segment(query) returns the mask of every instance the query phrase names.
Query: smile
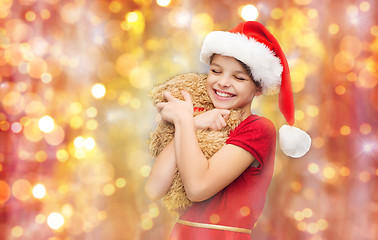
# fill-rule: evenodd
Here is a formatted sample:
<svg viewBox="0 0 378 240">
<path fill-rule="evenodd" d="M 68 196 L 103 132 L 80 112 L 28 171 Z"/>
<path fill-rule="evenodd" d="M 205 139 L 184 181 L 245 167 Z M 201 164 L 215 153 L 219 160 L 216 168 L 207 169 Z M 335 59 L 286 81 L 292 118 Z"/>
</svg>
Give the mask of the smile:
<svg viewBox="0 0 378 240">
<path fill-rule="evenodd" d="M 234 95 L 229 93 L 218 91 L 214 89 L 215 94 L 221 97 L 226 98 L 230 98 L 236 96 Z"/>
</svg>

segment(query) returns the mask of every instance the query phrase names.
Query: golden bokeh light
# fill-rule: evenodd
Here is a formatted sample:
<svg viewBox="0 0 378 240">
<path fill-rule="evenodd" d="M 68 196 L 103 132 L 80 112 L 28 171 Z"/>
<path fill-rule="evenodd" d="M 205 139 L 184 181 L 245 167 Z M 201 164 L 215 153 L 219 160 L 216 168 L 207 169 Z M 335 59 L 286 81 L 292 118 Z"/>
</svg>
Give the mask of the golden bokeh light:
<svg viewBox="0 0 378 240">
<path fill-rule="evenodd" d="M 35 198 L 40 199 L 44 198 L 46 195 L 46 189 L 44 185 L 42 184 L 38 184 L 34 186 L 32 190 L 32 193 Z"/>
<path fill-rule="evenodd" d="M 39 214 L 35 216 L 35 221 L 37 224 L 41 224 L 45 223 L 46 219 L 46 216 L 42 214 Z"/>
<path fill-rule="evenodd" d="M 344 86 L 340 85 L 338 85 L 335 89 L 336 94 L 341 95 L 345 94 L 346 90 L 346 88 Z"/>
<path fill-rule="evenodd" d="M 361 11 L 366 12 L 370 10 L 370 3 L 368 1 L 365 1 L 361 2 L 359 6 Z"/>
<path fill-rule="evenodd" d="M 92 90 L 92 94 L 94 98 L 99 99 L 103 98 L 105 96 L 106 90 L 105 86 L 103 84 L 99 83 L 98 83 L 94 85 L 93 84 Z"/>
<path fill-rule="evenodd" d="M 59 229 L 64 225 L 65 221 L 64 217 L 60 213 L 56 212 L 53 212 L 49 214 L 47 218 L 47 223 L 50 228 L 54 230 L 58 230 Z"/>
<path fill-rule="evenodd" d="M 67 161 L 69 157 L 69 153 L 64 149 L 59 149 L 56 153 L 56 159 L 57 157 L 58 161 L 63 162 Z"/>
<path fill-rule="evenodd" d="M 40 119 L 38 123 L 39 128 L 42 132 L 47 133 L 52 132 L 54 130 L 55 124 L 54 120 L 49 116 L 47 115 L 40 118 Z"/>
<path fill-rule="evenodd" d="M 13 183 L 12 188 L 12 195 L 17 199 L 21 201 L 25 201 L 29 199 L 32 193 L 32 186 L 28 180 L 24 179 L 19 179 Z"/>
<path fill-rule="evenodd" d="M 166 7 L 170 5 L 169 4 L 171 3 L 171 0 L 156 0 L 157 4 L 162 7 Z"/>
<path fill-rule="evenodd" d="M 328 166 L 324 168 L 323 171 L 323 175 L 325 178 L 330 180 L 335 178 L 336 176 L 336 172 L 334 168 L 330 166 Z"/>
<path fill-rule="evenodd" d="M 115 183 L 116 187 L 121 188 L 125 187 L 127 182 L 125 178 L 117 178 Z"/>
<path fill-rule="evenodd" d="M 339 172 L 340 172 L 340 175 L 344 177 L 351 175 L 350 174 L 350 169 L 346 167 L 342 167 Z"/>
<path fill-rule="evenodd" d="M 213 19 L 206 13 L 202 13 L 195 15 L 192 20 L 191 25 L 192 31 L 196 34 L 201 35 L 205 35 L 209 32 L 213 30 L 213 24 L 214 26 Z"/>
<path fill-rule="evenodd" d="M 114 13 L 117 13 L 121 11 L 122 10 L 122 6 L 121 2 L 117 1 L 112 1 L 108 4 L 110 5 L 108 6 L 110 11 Z"/>
<path fill-rule="evenodd" d="M 217 214 L 212 214 L 211 216 L 210 214 L 209 220 L 211 224 L 215 224 L 219 223 L 220 219 L 220 216 Z"/>
<path fill-rule="evenodd" d="M 345 125 L 341 127 L 340 130 L 341 135 L 348 136 L 346 135 L 350 135 L 351 131 L 350 127 L 346 125 Z"/>
<path fill-rule="evenodd" d="M 319 165 L 315 163 L 310 163 L 308 166 L 308 171 L 313 174 L 315 174 L 319 172 Z"/>
<path fill-rule="evenodd" d="M 271 17 L 276 20 L 281 19 L 283 17 L 284 13 L 282 9 L 280 8 L 276 8 L 272 9 L 271 13 Z"/>
<path fill-rule="evenodd" d="M 12 228 L 11 233 L 14 238 L 18 238 L 22 237 L 24 233 L 24 229 L 20 226 L 16 226 Z"/>
<path fill-rule="evenodd" d="M 372 130 L 372 129 L 371 125 L 367 123 L 363 123 L 362 125 L 361 123 L 359 130 L 360 128 L 360 132 L 365 135 L 370 134 Z"/>
<path fill-rule="evenodd" d="M 258 18 L 259 14 L 258 9 L 253 5 L 250 4 L 248 5 L 243 6 L 240 12 L 240 16 L 246 21 L 254 21 Z"/>
<path fill-rule="evenodd" d="M 0 180 L 0 205 L 3 205 L 10 197 L 11 193 L 11 189 L 8 184 L 8 183 L 2 180 Z"/>
<path fill-rule="evenodd" d="M 297 225 L 297 229 L 300 231 L 305 231 L 307 228 L 307 224 L 304 222 L 298 222 Z"/>
<path fill-rule="evenodd" d="M 298 192 L 302 190 L 302 184 L 300 182 L 296 181 L 291 184 L 291 188 L 293 192 Z"/>
</svg>

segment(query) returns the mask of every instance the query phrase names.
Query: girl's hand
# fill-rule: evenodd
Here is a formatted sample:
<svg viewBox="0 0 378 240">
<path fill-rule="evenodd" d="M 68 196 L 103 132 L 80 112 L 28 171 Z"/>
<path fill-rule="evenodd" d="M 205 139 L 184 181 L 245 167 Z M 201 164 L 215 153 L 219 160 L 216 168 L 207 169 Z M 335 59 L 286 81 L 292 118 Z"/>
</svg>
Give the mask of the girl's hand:
<svg viewBox="0 0 378 240">
<path fill-rule="evenodd" d="M 196 130 L 208 129 L 215 130 L 220 130 L 225 127 L 230 113 L 230 111 L 226 109 L 214 109 L 209 111 L 208 111 L 199 115 L 194 118 L 194 122 Z"/>
<path fill-rule="evenodd" d="M 160 103 L 157 104 L 157 108 L 163 120 L 167 121 L 174 124 L 183 119 L 193 118 L 193 106 L 191 97 L 189 93 L 185 91 L 180 92 L 184 96 L 184 101 L 178 99 L 172 96 L 169 92 L 165 92 L 164 95 L 168 102 Z"/>
</svg>

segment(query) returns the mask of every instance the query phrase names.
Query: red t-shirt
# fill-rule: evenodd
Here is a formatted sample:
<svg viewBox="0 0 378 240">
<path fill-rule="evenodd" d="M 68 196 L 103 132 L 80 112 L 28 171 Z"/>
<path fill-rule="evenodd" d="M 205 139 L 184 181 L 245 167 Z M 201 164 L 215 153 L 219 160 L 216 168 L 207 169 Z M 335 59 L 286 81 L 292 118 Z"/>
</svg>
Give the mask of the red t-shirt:
<svg viewBox="0 0 378 240">
<path fill-rule="evenodd" d="M 251 153 L 260 163 L 260 167 L 249 167 L 236 179 L 229 185 L 212 197 L 204 201 L 195 203 L 184 212 L 180 217 L 180 219 L 192 222 L 228 226 L 242 228 L 251 230 L 254 226 L 263 209 L 267 192 L 272 178 L 276 144 L 276 133 L 275 128 L 272 122 L 266 118 L 255 115 L 251 115 L 243 121 L 230 134 L 226 142 L 240 147 Z M 170 240 L 216 240 L 237 240 L 250 239 L 250 234 L 214 229 L 194 227 L 176 223 L 171 235 Z"/>
</svg>

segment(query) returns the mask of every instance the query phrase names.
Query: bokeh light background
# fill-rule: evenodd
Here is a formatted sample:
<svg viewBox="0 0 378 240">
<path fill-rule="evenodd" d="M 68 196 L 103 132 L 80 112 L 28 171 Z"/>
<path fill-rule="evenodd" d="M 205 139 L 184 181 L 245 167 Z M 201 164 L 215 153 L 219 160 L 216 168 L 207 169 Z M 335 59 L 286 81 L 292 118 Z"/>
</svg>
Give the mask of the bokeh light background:
<svg viewBox="0 0 378 240">
<path fill-rule="evenodd" d="M 378 162 L 377 158 L 378 64 L 378 2 L 371 0 L 328 1 L 302 0 L 265 1 L 221 0 L 163 0 L 105 1 L 77 0 L 73 1 L 53 0 L 0 0 L 0 239 L 166 239 L 175 220 L 168 215 L 160 202 L 150 202 L 144 193 L 143 186 L 153 160 L 149 157 L 147 140 L 149 133 L 156 124 L 157 114 L 148 96 L 149 89 L 179 72 L 205 72 L 208 68 L 199 62 L 200 47 L 205 35 L 212 30 L 227 30 L 244 19 L 251 20 L 256 19 L 266 25 L 280 41 L 290 63 L 296 106 L 296 125 L 306 130 L 313 137 L 312 150 L 302 159 L 290 159 L 277 150 L 275 173 L 265 209 L 252 234 L 253 239 L 366 240 L 378 239 Z M 285 122 L 277 108 L 277 96 L 257 97 L 253 110 L 272 119 L 278 127 Z M 250 209 L 243 209 L 245 215 Z"/>
</svg>

